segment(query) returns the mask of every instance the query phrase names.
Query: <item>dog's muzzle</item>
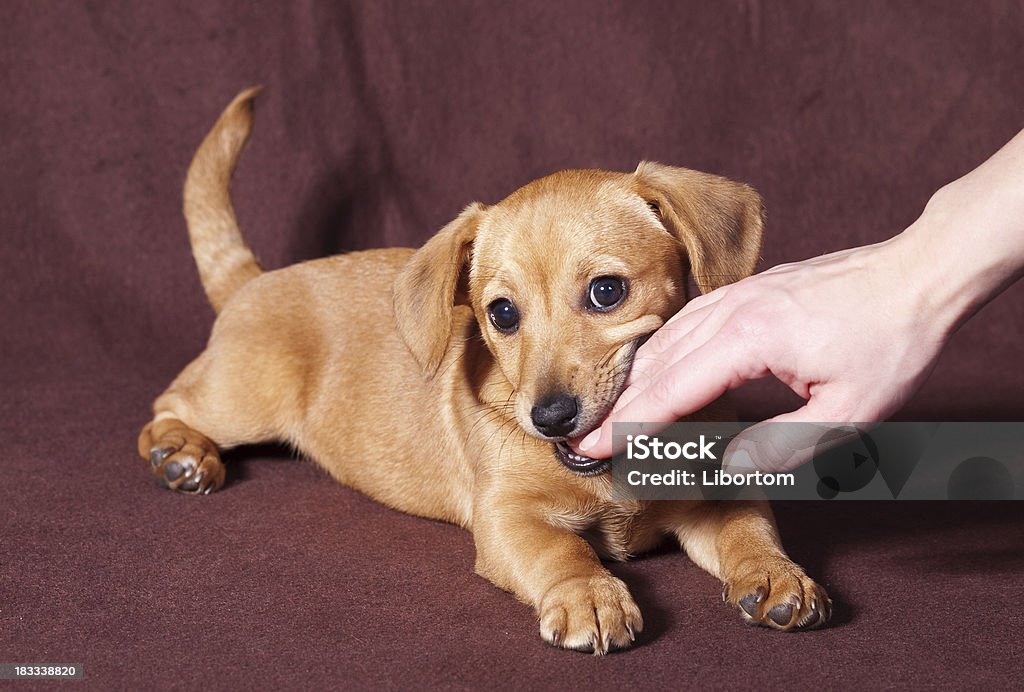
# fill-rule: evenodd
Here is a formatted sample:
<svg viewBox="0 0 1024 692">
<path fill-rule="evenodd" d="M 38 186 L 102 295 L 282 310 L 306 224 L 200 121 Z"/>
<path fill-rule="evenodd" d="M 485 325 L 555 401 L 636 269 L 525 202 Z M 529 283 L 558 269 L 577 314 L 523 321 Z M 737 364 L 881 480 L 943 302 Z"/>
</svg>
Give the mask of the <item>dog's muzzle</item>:
<svg viewBox="0 0 1024 692">
<path fill-rule="evenodd" d="M 578 399 L 572 398 L 571 403 L 567 394 L 553 397 L 549 397 L 531 410 L 531 417 L 535 428 L 543 434 L 552 436 L 565 434 L 565 428 L 571 427 L 575 423 L 580 407 Z M 665 322 L 658 315 L 647 315 L 631 322 L 618 327 L 616 333 L 607 335 L 613 340 L 620 340 L 629 345 L 629 352 L 625 358 L 630 370 L 637 349 Z M 574 473 L 581 476 L 597 476 L 611 469 L 611 459 L 596 459 L 576 453 L 565 441 L 555 441 L 553 445 L 554 455 L 561 464 Z M 623 375 L 615 399 L 620 394 L 627 375 Z"/>
<path fill-rule="evenodd" d="M 595 459 L 575 453 L 565 441 L 558 441 L 553 444 L 555 457 L 561 464 L 574 473 L 581 476 L 595 476 L 605 472 L 611 467 L 611 459 Z"/>
</svg>

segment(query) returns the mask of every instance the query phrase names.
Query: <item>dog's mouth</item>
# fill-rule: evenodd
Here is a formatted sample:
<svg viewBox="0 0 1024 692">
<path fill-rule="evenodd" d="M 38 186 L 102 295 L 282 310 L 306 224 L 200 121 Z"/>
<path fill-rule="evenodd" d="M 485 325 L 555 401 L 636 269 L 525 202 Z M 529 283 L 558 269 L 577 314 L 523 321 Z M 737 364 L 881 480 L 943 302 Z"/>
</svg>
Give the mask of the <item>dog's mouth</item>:
<svg viewBox="0 0 1024 692">
<path fill-rule="evenodd" d="M 599 475 L 611 468 L 611 459 L 596 459 L 575 453 L 565 441 L 555 441 L 553 445 L 555 458 L 569 470 L 578 475 L 587 477 Z"/>
</svg>

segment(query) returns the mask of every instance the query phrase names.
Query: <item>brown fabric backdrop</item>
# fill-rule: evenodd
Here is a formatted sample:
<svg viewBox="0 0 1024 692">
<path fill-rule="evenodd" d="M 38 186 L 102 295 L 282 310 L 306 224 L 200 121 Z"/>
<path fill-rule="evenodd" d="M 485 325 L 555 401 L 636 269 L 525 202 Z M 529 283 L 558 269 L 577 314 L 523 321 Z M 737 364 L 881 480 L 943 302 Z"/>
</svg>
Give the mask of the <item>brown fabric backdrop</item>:
<svg viewBox="0 0 1024 692">
<path fill-rule="evenodd" d="M 650 625 L 637 650 L 598 661 L 542 645 L 531 612 L 472 574 L 473 545 L 464 531 L 392 513 L 331 482 L 311 464 L 268 449 L 237 452 L 226 491 L 200 501 L 155 488 L 133 446 L 152 399 L 202 347 L 212 321 L 191 260 L 179 204 L 187 160 L 218 112 L 240 88 L 262 82 L 256 130 L 236 178 L 236 205 L 247 239 L 269 268 L 354 248 L 419 244 L 473 199 L 492 203 L 531 178 L 568 166 L 629 170 L 645 158 L 721 173 L 754 184 L 767 199 L 769 223 L 762 267 L 887 238 L 912 221 L 935 189 L 981 162 L 1024 126 L 1024 8 L 1008 1 L 930 3 L 592 2 L 245 2 L 234 0 L 180 3 L 43 2 L 11 0 L 0 4 L 0 232 L 0 435 L 0 662 L 78 661 L 86 664 L 90 687 L 330 685 L 365 687 L 664 686 L 1010 684 L 1020 657 L 1021 511 L 1014 505 L 782 506 L 778 513 L 786 543 L 841 602 L 835 628 L 791 637 L 746 628 L 717 601 L 716 581 L 670 552 L 616 569 L 631 584 Z M 900 414 L 903 419 L 1021 420 L 1024 286 L 1018 284 L 985 309 L 954 338 L 928 385 Z M 740 393 L 743 418 L 765 417 L 795 402 L 780 386 L 760 385 Z"/>
</svg>

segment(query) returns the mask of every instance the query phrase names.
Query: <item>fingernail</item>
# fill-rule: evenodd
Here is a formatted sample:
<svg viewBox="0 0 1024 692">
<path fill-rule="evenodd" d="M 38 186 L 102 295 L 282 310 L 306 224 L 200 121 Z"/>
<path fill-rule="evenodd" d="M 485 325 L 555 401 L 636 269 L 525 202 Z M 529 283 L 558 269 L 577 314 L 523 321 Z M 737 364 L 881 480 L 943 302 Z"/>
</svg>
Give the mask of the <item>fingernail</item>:
<svg viewBox="0 0 1024 692">
<path fill-rule="evenodd" d="M 583 438 L 579 444 L 579 450 L 585 452 L 597 445 L 601 438 L 601 429 L 599 428 L 593 431 Z"/>
<path fill-rule="evenodd" d="M 722 468 L 726 471 L 732 473 L 741 473 L 755 470 L 756 466 L 748 451 L 742 449 L 738 449 L 733 451 L 727 450 L 724 456 Z"/>
</svg>

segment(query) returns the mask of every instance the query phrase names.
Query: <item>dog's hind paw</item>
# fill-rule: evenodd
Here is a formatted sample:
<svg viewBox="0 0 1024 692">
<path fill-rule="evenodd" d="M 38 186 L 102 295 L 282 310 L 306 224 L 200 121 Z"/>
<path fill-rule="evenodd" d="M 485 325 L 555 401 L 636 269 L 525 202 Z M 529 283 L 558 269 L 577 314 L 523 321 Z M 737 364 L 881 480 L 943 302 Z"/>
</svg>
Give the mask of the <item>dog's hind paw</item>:
<svg viewBox="0 0 1024 692">
<path fill-rule="evenodd" d="M 592 652 L 596 655 L 602 655 L 614 649 L 629 647 L 643 627 L 643 619 L 625 584 L 607 573 L 592 577 L 576 577 L 559 583 L 546 594 L 539 607 L 541 636 L 551 644 L 564 648 Z"/>
<path fill-rule="evenodd" d="M 189 494 L 208 494 L 220 488 L 224 483 L 226 474 L 224 465 L 214 444 L 204 436 L 182 425 L 168 430 L 158 438 L 152 439 L 149 443 L 149 459 L 152 473 L 163 487 Z"/>
<path fill-rule="evenodd" d="M 737 606 L 746 622 L 785 631 L 811 629 L 824 626 L 832 615 L 832 602 L 825 589 L 806 576 L 799 566 L 786 559 L 780 559 L 769 564 L 762 564 L 750 573 L 726 583 L 723 588 L 723 600 Z"/>
</svg>

